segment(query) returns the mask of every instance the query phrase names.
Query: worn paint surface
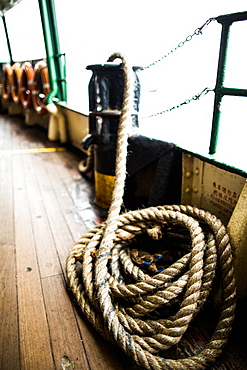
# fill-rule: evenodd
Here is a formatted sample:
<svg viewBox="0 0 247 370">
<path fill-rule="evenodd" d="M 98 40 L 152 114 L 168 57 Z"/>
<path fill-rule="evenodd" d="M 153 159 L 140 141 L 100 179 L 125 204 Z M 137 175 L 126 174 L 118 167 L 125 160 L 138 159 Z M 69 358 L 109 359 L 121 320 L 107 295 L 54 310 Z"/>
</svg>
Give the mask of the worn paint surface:
<svg viewBox="0 0 247 370">
<path fill-rule="evenodd" d="M 238 297 L 241 298 L 247 296 L 247 238 L 247 181 L 245 184 L 238 201 L 230 220 L 227 227 L 230 238 L 231 244 L 233 248 L 234 256 L 234 265 L 236 278 L 237 292 Z"/>
<path fill-rule="evenodd" d="M 198 207 L 210 212 L 220 218 L 227 228 L 230 237 L 230 241 L 233 249 L 235 274 L 236 278 L 237 292 L 238 299 L 247 296 L 247 246 L 247 185 L 245 177 L 232 173 L 201 160 L 191 155 L 183 154 L 183 170 L 182 193 L 182 203 Z"/>
<path fill-rule="evenodd" d="M 220 218 L 226 226 L 235 208 L 242 190 L 245 183 L 245 177 L 229 172 L 216 166 L 201 160 L 188 154 L 183 154 L 183 171 L 182 194 L 182 203 L 205 209 Z"/>
</svg>

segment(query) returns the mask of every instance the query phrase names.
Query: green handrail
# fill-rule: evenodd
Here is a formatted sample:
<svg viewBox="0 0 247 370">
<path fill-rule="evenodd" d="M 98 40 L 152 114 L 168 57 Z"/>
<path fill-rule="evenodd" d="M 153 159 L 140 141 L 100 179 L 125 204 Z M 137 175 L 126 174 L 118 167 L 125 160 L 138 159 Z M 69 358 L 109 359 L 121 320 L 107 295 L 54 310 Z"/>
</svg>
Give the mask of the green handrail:
<svg viewBox="0 0 247 370">
<path fill-rule="evenodd" d="M 219 55 L 217 76 L 215 90 L 215 95 L 211 136 L 209 151 L 209 155 L 215 154 L 217 150 L 218 137 L 220 120 L 220 106 L 223 95 L 242 96 L 247 96 L 247 89 L 240 89 L 228 88 L 223 86 L 224 82 L 226 62 L 227 58 L 227 51 L 229 38 L 230 28 L 233 22 L 247 20 L 247 12 L 242 12 L 220 16 L 215 19 L 222 25 L 221 41 Z"/>
<path fill-rule="evenodd" d="M 47 98 L 47 104 L 52 103 L 55 97 L 61 102 L 67 102 L 67 92 L 66 77 L 65 54 L 61 54 L 60 47 L 59 38 L 57 28 L 57 24 L 55 7 L 54 0 L 39 0 L 39 5 L 42 25 L 45 45 L 47 58 L 47 62 L 50 82 L 51 87 L 51 91 Z"/>
</svg>

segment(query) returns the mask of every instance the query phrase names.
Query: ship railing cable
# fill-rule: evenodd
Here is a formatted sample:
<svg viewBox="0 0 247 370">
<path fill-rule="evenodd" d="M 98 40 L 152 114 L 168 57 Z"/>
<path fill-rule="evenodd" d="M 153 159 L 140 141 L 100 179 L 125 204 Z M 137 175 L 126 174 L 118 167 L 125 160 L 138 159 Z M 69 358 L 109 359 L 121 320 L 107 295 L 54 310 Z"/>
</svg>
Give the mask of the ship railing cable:
<svg viewBox="0 0 247 370">
<path fill-rule="evenodd" d="M 179 42 L 175 48 L 174 46 L 171 50 L 155 61 L 151 63 L 144 67 L 141 67 L 136 70 L 138 72 L 144 71 L 156 65 L 171 55 L 175 52 L 180 49 L 194 38 L 194 36 L 202 35 L 204 29 L 213 21 L 217 19 L 213 17 L 211 17 L 201 26 L 197 28 L 194 32 L 186 37 L 184 41 Z M 207 87 L 201 91 L 201 93 L 196 94 L 192 97 L 185 100 L 184 101 L 169 108 L 156 113 L 151 114 L 147 116 L 141 117 L 141 119 L 146 119 L 156 117 L 172 111 L 190 103 L 190 102 L 199 100 L 200 98 L 204 96 L 209 92 L 214 91 L 214 89 L 211 89 Z"/>
<path fill-rule="evenodd" d="M 150 115 L 141 117 L 141 119 L 147 119 L 155 117 L 171 112 L 176 109 L 181 108 L 181 107 L 190 103 L 193 101 L 197 101 L 199 100 L 210 92 L 215 90 L 210 88 L 206 87 L 199 93 L 187 99 L 182 102 L 162 111 L 151 114 Z"/>
<path fill-rule="evenodd" d="M 103 337 L 116 344 L 139 365 L 147 369 L 158 370 L 174 370 L 205 369 L 213 364 L 221 353 L 227 341 L 234 317 L 236 292 L 231 247 L 225 227 L 217 217 L 201 209 L 183 205 L 171 205 L 146 208 L 121 214 L 121 209 L 125 183 L 128 136 L 128 127 L 131 123 L 132 85 L 132 69 L 121 53 L 114 53 L 108 60 L 121 59 L 124 76 L 124 97 L 118 132 L 115 180 L 112 201 L 106 221 L 96 227 L 81 237 L 67 257 L 66 269 L 68 285 L 85 316 Z M 216 274 L 221 287 L 218 323 L 209 341 L 199 353 L 185 358 L 173 359 L 167 358 L 164 351 L 180 342 L 193 319 L 197 315 L 212 292 Z M 164 238 L 179 240 L 178 233 L 182 239 L 177 243 L 185 252 L 167 266 L 153 274 L 145 268 L 145 264 L 136 263 L 136 250 L 139 254 L 144 247 L 140 245 L 140 240 L 147 240 L 147 245 L 160 241 L 163 249 L 155 256 L 158 262 L 167 247 Z"/>
<path fill-rule="evenodd" d="M 216 18 L 212 18 L 214 17 L 210 18 L 201 26 L 196 29 L 193 33 L 193 34 L 187 36 L 185 40 L 178 43 L 176 47 L 174 47 L 168 52 L 162 56 L 158 59 L 144 67 L 141 67 L 137 69 L 137 72 L 143 71 L 148 69 L 156 65 L 171 55 L 175 52 L 180 49 L 194 38 L 194 36 L 202 35 L 202 31 L 213 21 L 217 19 Z"/>
</svg>

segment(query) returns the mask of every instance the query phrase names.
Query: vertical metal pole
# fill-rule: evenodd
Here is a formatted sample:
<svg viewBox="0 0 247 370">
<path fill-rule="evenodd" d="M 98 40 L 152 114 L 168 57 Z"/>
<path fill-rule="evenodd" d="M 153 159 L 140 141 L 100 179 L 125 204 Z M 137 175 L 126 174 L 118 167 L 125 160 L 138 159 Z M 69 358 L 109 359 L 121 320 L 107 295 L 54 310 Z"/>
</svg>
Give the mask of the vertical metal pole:
<svg viewBox="0 0 247 370">
<path fill-rule="evenodd" d="M 5 33 L 6 37 L 7 44 L 10 60 L 10 64 L 13 64 L 13 60 L 11 48 L 9 39 L 8 32 L 7 28 L 6 21 L 4 14 L 2 14 L 2 17 L 4 28 Z"/>
<path fill-rule="evenodd" d="M 46 51 L 47 57 L 47 62 L 49 73 L 51 88 L 51 93 L 48 98 L 49 101 L 56 97 L 61 101 L 67 101 L 67 97 L 66 84 L 63 67 L 62 65 L 59 38 L 57 28 L 57 24 L 56 17 L 54 0 L 39 0 L 40 13 L 44 37 Z"/>
<path fill-rule="evenodd" d="M 215 98 L 214 102 L 213 117 L 210 143 L 209 154 L 215 154 L 217 149 L 218 138 L 220 119 L 220 108 L 221 102 L 223 95 L 223 90 L 222 92 L 224 82 L 225 72 L 227 53 L 230 25 L 233 23 L 229 21 L 222 23 L 222 28 L 220 48 L 218 64 L 218 68 L 217 75 L 215 90 Z"/>
</svg>

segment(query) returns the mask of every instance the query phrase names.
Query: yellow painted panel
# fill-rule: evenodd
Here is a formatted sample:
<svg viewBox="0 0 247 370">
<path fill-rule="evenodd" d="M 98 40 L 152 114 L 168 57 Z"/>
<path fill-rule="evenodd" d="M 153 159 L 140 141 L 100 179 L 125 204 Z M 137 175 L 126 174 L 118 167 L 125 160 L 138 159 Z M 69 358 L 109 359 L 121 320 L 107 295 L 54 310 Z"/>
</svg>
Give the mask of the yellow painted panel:
<svg viewBox="0 0 247 370">
<path fill-rule="evenodd" d="M 95 172 L 95 201 L 98 206 L 104 208 L 109 208 L 111 203 L 113 187 L 114 187 L 114 181 L 115 177 L 114 176 L 102 174 L 96 171 Z"/>
</svg>

